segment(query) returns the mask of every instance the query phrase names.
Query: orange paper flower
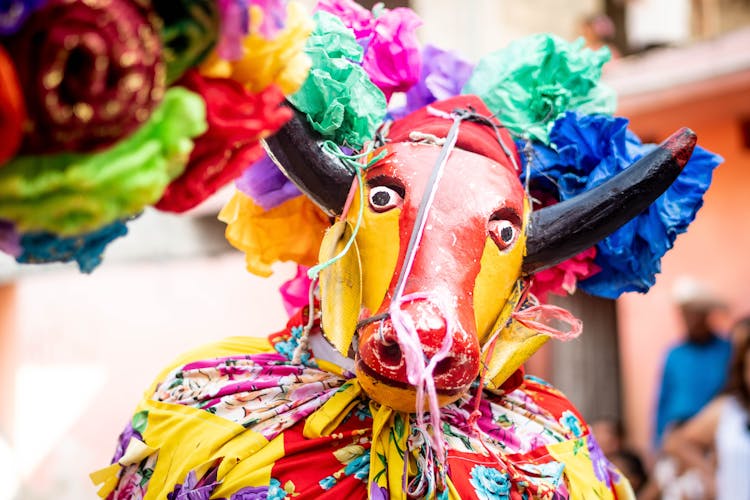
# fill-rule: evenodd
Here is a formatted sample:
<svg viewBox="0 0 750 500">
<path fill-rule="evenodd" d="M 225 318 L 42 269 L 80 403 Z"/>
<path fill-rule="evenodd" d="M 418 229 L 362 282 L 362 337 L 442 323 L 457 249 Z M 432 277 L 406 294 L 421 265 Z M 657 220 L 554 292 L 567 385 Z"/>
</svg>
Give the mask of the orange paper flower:
<svg viewBox="0 0 750 500">
<path fill-rule="evenodd" d="M 219 219 L 228 224 L 225 235 L 229 243 L 246 254 L 246 263 L 248 271 L 260 276 L 270 276 L 272 272 L 272 264 L 279 261 L 292 261 L 302 265 L 311 266 L 318 262 L 317 255 L 325 231 L 330 224 L 327 216 L 305 196 L 299 196 L 267 211 L 258 206 L 246 195 L 238 191 L 219 214 Z"/>
</svg>

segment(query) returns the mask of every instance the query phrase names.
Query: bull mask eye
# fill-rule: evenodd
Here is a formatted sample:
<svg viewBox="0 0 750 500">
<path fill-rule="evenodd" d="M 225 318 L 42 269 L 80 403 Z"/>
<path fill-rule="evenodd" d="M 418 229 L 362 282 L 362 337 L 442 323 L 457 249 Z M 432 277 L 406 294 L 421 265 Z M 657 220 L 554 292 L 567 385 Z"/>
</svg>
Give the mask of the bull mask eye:
<svg viewBox="0 0 750 500">
<path fill-rule="evenodd" d="M 370 189 L 369 196 L 369 202 L 371 209 L 378 213 L 388 211 L 394 208 L 402 206 L 403 202 L 402 196 L 393 188 L 385 186 L 374 186 Z"/>
<path fill-rule="evenodd" d="M 500 250 L 504 251 L 513 246 L 517 239 L 520 232 L 518 225 L 512 221 L 507 219 L 493 217 L 489 222 L 489 233 L 495 243 Z"/>
</svg>

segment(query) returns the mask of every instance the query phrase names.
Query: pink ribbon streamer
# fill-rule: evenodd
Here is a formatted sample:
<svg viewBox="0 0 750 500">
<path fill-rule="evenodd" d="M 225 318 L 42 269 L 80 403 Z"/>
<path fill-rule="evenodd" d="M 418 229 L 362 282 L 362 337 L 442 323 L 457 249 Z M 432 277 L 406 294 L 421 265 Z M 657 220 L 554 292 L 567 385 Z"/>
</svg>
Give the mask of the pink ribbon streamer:
<svg viewBox="0 0 750 500">
<path fill-rule="evenodd" d="M 528 328 L 550 336 L 558 340 L 567 341 L 577 338 L 582 332 L 582 322 L 568 311 L 560 307 L 547 304 L 540 304 L 523 309 L 512 313 L 513 319 L 522 325 Z M 559 329 L 554 326 L 554 322 L 559 322 L 568 325 L 569 328 L 565 331 Z"/>
</svg>

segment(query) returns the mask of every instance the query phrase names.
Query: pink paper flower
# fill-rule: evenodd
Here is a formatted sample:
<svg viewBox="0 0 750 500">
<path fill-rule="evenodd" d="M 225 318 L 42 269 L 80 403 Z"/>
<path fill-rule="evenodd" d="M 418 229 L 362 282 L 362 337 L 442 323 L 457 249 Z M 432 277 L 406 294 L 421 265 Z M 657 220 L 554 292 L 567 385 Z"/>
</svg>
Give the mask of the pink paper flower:
<svg viewBox="0 0 750 500">
<path fill-rule="evenodd" d="M 591 247 L 575 256 L 551 268 L 539 272 L 534 275 L 534 281 L 531 288 L 531 292 L 542 302 L 547 302 L 547 297 L 548 293 L 553 293 L 559 295 L 573 294 L 576 289 L 578 281 L 585 279 L 599 272 L 600 268 L 594 262 L 596 251 L 595 247 Z"/>
<path fill-rule="evenodd" d="M 596 256 L 596 247 L 592 247 L 555 266 L 536 273 L 530 290 L 542 303 L 546 303 L 549 293 L 564 296 L 568 294 L 573 294 L 576 290 L 578 281 L 588 278 L 599 272 L 602 269 L 593 262 Z M 534 210 L 555 204 L 559 201 L 553 195 L 546 191 L 532 190 L 531 196 L 534 201 Z"/>
<path fill-rule="evenodd" d="M 286 312 L 291 317 L 301 308 L 308 305 L 309 290 L 311 282 L 307 274 L 309 267 L 298 265 L 296 275 L 291 279 L 285 282 L 279 289 Z"/>
<path fill-rule="evenodd" d="M 343 24 L 353 31 L 357 40 L 365 50 L 362 66 L 372 81 L 385 95 L 388 100 L 393 93 L 406 91 L 419 81 L 422 62 L 421 52 L 415 31 L 423 22 L 413 10 L 406 8 L 386 9 L 376 10 L 376 15 L 351 0 L 320 0 L 315 9 L 331 13 L 339 18 Z"/>
<path fill-rule="evenodd" d="M 371 12 L 352 0 L 320 0 L 315 9 L 333 14 L 341 20 L 345 26 L 353 31 L 356 39 L 364 39 L 368 38 L 372 35 L 374 22 L 374 16 Z"/>
<path fill-rule="evenodd" d="M 373 35 L 366 49 L 363 62 L 363 67 L 374 84 L 383 91 L 388 100 L 394 92 L 402 92 L 407 90 L 419 81 L 422 63 L 419 45 L 415 31 L 422 22 L 415 12 L 406 8 L 398 8 L 391 10 L 385 10 L 375 21 Z"/>
</svg>

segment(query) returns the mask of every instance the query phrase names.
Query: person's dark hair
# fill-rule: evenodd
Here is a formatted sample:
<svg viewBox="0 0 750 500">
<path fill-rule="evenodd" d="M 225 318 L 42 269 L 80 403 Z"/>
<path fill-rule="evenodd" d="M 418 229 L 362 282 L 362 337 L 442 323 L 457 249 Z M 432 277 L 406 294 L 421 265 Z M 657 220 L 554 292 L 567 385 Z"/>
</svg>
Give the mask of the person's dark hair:
<svg viewBox="0 0 750 500">
<path fill-rule="evenodd" d="M 750 388 L 746 382 L 745 377 L 747 355 L 750 350 L 750 335 L 735 344 L 729 370 L 727 387 L 725 392 L 735 397 L 746 410 L 750 412 Z"/>
<path fill-rule="evenodd" d="M 620 467 L 620 471 L 628 478 L 637 494 L 648 481 L 648 475 L 645 467 L 639 455 L 633 451 L 629 450 L 620 450 L 609 459 L 616 465 Z"/>
</svg>

